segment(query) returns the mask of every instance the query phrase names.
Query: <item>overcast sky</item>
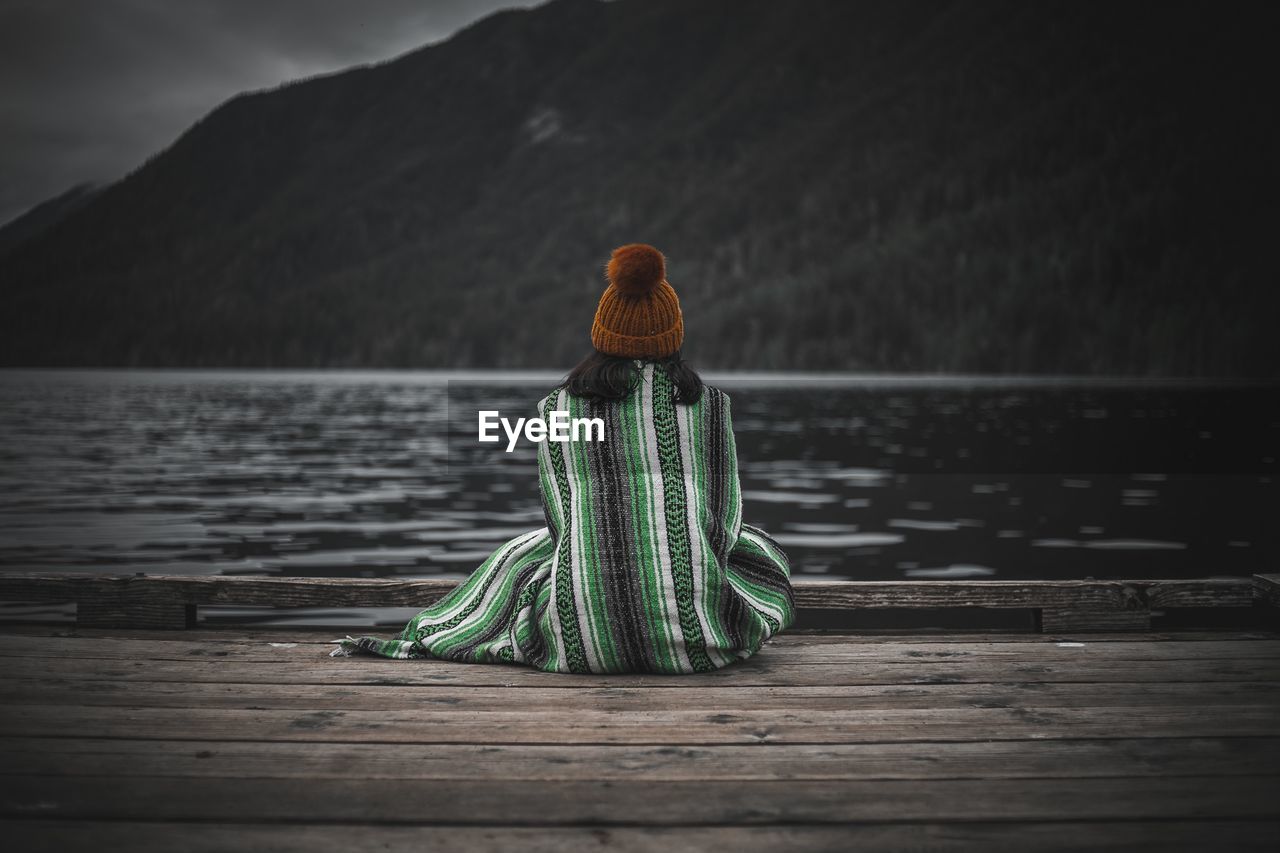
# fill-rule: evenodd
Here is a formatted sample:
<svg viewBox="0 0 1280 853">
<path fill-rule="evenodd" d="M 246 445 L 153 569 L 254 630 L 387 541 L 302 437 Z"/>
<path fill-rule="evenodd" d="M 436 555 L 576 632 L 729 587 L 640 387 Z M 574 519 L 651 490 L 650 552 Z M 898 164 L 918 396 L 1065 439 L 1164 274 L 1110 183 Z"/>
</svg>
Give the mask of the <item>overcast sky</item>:
<svg viewBox="0 0 1280 853">
<path fill-rule="evenodd" d="M 273 86 L 285 81 L 385 59 L 445 38 L 470 23 L 501 8 L 538 5 L 537 0 L 147 0 L 0 0 L 0 224 L 80 182 L 112 182 L 170 143 L 199 118 L 236 93 Z"/>
</svg>

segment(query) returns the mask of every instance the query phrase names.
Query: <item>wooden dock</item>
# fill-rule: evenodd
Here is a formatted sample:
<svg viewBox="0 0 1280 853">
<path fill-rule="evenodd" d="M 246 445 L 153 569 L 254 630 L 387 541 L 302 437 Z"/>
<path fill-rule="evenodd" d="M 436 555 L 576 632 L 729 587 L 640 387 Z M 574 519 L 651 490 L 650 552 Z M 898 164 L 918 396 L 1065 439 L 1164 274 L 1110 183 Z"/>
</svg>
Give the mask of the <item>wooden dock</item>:
<svg viewBox="0 0 1280 853">
<path fill-rule="evenodd" d="M 184 851 L 271 850 L 682 850 L 1019 849 L 1274 850 L 1280 842 L 1280 634 L 1270 630 L 1184 632 L 1053 630 L 1040 623 L 1038 631 L 853 633 L 792 631 L 776 638 L 751 660 L 699 676 L 545 674 L 517 666 L 328 657 L 334 629 L 166 629 L 57 625 L 0 626 L 0 820 L 7 849 Z M 173 578 L 120 581 L 115 605 L 85 609 L 89 623 L 142 602 L 161 611 L 174 587 L 184 609 L 192 597 L 256 597 L 261 588 L 204 578 L 200 587 Z M 31 577 L 0 579 L 0 597 L 15 600 L 69 592 Z M 1035 600 L 1058 609 L 1068 595 L 1112 606 L 1111 586 L 1085 595 L 1049 585 Z M 1244 584 L 1255 608 L 1275 605 L 1275 576 L 1257 576 Z M 1174 587 L 1138 586 L 1131 601 L 1173 600 Z M 378 592 L 378 582 L 334 583 L 350 601 Z M 847 602 L 875 598 L 857 585 L 837 591 Z M 960 584 L 958 591 L 990 596 L 997 588 Z M 301 597 L 314 604 L 317 584 L 298 583 Z M 831 604 L 809 587 L 803 600 Z M 1223 591 L 1241 607 L 1239 584 Z"/>
</svg>

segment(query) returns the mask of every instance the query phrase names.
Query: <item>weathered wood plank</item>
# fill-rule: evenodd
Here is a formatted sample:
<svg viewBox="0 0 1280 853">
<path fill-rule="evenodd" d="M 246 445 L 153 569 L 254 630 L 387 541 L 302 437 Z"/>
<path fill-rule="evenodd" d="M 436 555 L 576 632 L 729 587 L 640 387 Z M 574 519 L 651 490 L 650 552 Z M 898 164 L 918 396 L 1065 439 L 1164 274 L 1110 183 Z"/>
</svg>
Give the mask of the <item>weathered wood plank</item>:
<svg viewBox="0 0 1280 853">
<path fill-rule="evenodd" d="M 1198 683 L 1008 683 L 821 686 L 739 686 L 703 687 L 692 681 L 685 687 L 584 688 L 580 689 L 443 685 L 379 685 L 339 686 L 100 680 L 67 681 L 52 673 L 41 679 L 9 679 L 0 686 L 0 701 L 10 704 L 74 705 L 161 708 L 253 708 L 279 710 L 409 710 L 443 705 L 456 710 L 501 710 L 514 707 L 554 707 L 565 714 L 582 709 L 640 709 L 669 710 L 713 708 L 721 712 L 792 709 L 811 710 L 976 707 L 1103 707 L 1116 706 L 1275 705 L 1280 713 L 1280 682 L 1217 682 L 1210 688 Z"/>
<path fill-rule="evenodd" d="M 1193 641 L 1170 640 L 1162 643 L 1139 643 L 1081 638 L 1076 641 L 1030 644 L 980 642 L 918 643 L 881 642 L 873 644 L 841 642 L 837 637 L 815 642 L 803 637 L 788 637 L 784 634 L 771 640 L 761 651 L 773 660 L 804 660 L 808 661 L 843 660 L 921 661 L 935 659 L 991 658 L 1009 662 L 1024 660 L 1049 661 L 1105 658 L 1117 660 L 1236 660 L 1254 658 L 1280 660 L 1280 639 L 1260 639 L 1247 643 L 1229 642 L 1205 639 Z"/>
<path fill-rule="evenodd" d="M 109 626 L 125 625 L 162 630 L 193 628 L 197 620 L 197 605 L 182 600 L 164 587 L 142 583 L 106 584 L 97 594 L 82 596 L 77 599 L 76 623 L 85 626 Z"/>
<path fill-rule="evenodd" d="M 120 576 L 45 574 L 9 574 L 0 576 L 0 599 L 15 601 L 74 601 L 90 605 L 77 616 L 85 624 L 177 628 L 177 606 L 182 606 L 183 621 L 193 618 L 189 606 L 218 604 L 248 606 L 299 607 L 425 606 L 457 586 L 458 581 L 438 579 L 421 580 L 234 576 Z M 793 585 L 799 607 L 842 609 L 891 608 L 945 608 L 964 607 L 1048 609 L 1053 612 L 1131 613 L 1157 607 L 1217 606 L 1250 607 L 1255 597 L 1254 581 L 1246 577 L 1183 580 L 963 581 L 818 581 L 797 579 Z"/>
<path fill-rule="evenodd" d="M 1083 739 L 917 743 L 659 746 L 494 744 L 339 743 L 0 737 L 0 774 L 241 778 L 491 779 L 497 781 L 622 779 L 660 781 L 703 779 L 721 783 L 733 780 L 804 779 L 1092 778 L 1152 774 L 1164 777 L 1270 775 L 1280 766 L 1280 738 L 1193 738 Z"/>
<path fill-rule="evenodd" d="M 1255 574 L 1253 578 L 1254 590 L 1256 600 L 1271 607 L 1280 607 L 1280 574 Z"/>
<path fill-rule="evenodd" d="M 803 630 L 792 628 L 768 641 L 771 647 L 801 642 L 807 645 L 860 643 L 870 644 L 1012 643 L 1038 645 L 1077 640 L 1090 643 L 1109 642 L 1136 644 L 1178 642 L 1280 640 L 1280 633 L 1261 629 L 1247 630 L 1196 630 L 1156 631 L 1138 636 L 1130 632 L 1099 633 L 1077 636 L 1069 632 L 1045 634 L 1024 630 L 1006 631 L 926 628 L 905 631 L 901 629 Z M 159 640 L 210 643 L 270 642 L 328 644 L 331 639 L 352 632 L 392 636 L 403 626 L 345 628 L 304 625 L 289 627 L 227 624 L 172 631 L 159 631 L 148 629 L 88 627 L 70 624 L 9 622 L 0 621 L 0 636 L 64 638 L 135 639 L 153 643 Z"/>
<path fill-rule="evenodd" d="M 1005 661 L 1077 660 L 1083 657 L 1134 660 L 1189 660 L 1263 658 L 1280 660 L 1280 639 L 1260 640 L 1249 643 L 1207 640 L 1142 644 L 1088 640 L 1063 645 L 974 642 L 958 643 L 843 642 L 830 638 L 819 640 L 783 634 L 770 640 L 760 652 L 773 661 L 848 662 L 925 662 L 938 659 L 995 658 Z M 76 658 L 104 660 L 148 658 L 154 660 L 221 659 L 279 664 L 327 657 L 334 644 L 312 637 L 283 642 L 238 641 L 224 640 L 214 645 L 204 641 L 188 640 L 184 633 L 166 634 L 163 641 L 117 637 L 106 643 L 97 638 L 75 637 L 48 638 L 0 633 L 0 659 L 16 657 Z"/>
<path fill-rule="evenodd" d="M 485 853 L 502 853 L 516 849 L 530 853 L 572 853 L 605 849 L 638 853 L 660 853 L 733 850 L 737 853 L 833 853 L 846 850 L 918 850 L 941 851 L 1002 850 L 1070 851 L 1111 849 L 1155 853 L 1210 850 L 1273 851 L 1280 836 L 1280 820 L 1192 820 L 1163 818 L 1151 821 L 944 822 L 760 825 L 738 827 L 592 826 L 484 827 L 462 824 L 415 825 L 306 823 L 275 824 L 96 821 L 0 820 L 0 832 L 19 849 L 143 853 L 224 853 L 229 850 L 269 850 L 275 853 L 313 853 L 330 850 L 406 853 L 443 849 Z"/>
<path fill-rule="evenodd" d="M 1120 631 L 1143 632 L 1149 631 L 1151 626 L 1151 612 L 1145 608 L 1137 610 L 1108 611 L 1081 610 L 1066 608 L 1044 608 L 1039 611 L 1038 628 L 1043 632 L 1099 632 Z"/>
<path fill-rule="evenodd" d="M 1163 777 L 1099 778 L 1084 786 L 1073 780 L 1043 779 L 991 780 L 826 780 L 740 781 L 710 786 L 705 780 L 655 783 L 645 780 L 544 781 L 531 786 L 516 779 L 507 784 L 461 779 L 440 786 L 435 780 L 235 779 L 186 778 L 179 786 L 169 777 L 78 777 L 73 785 L 61 777 L 0 775 L 0 815 L 62 819 L 378 822 L 426 824 L 459 820 L 494 826 L 575 824 L 672 825 L 763 824 L 787 822 L 838 823 L 854 821 L 1111 820 L 1222 818 L 1274 820 L 1280 777 Z"/>
<path fill-rule="evenodd" d="M 328 658 L 316 632 L 110 632 L 88 629 L 64 637 L 13 632 L 0 637 L 0 794 L 0 814 L 21 818 L 19 828 L 51 827 L 35 818 L 87 821 L 254 821 L 257 829 L 285 821 L 290 832 L 323 821 L 325 840 L 359 822 L 361 843 L 379 843 L 378 823 L 408 822 L 441 831 L 463 814 L 490 834 L 592 822 L 596 836 L 565 836 L 557 849 L 613 831 L 724 832 L 724 824 L 841 830 L 856 820 L 875 827 L 1022 827 L 1035 838 L 1037 821 L 1053 822 L 1045 838 L 1081 843 L 1075 826 L 1103 826 L 1099 846 L 1121 843 L 1126 827 L 1181 825 L 1158 849 L 1175 849 L 1205 821 L 1212 843 L 1223 844 L 1233 820 L 1246 819 L 1242 850 L 1273 831 L 1280 738 L 1280 640 L 1264 631 L 1231 641 L 1087 642 L 928 639 L 890 642 L 796 635 L 779 637 L 755 659 L 704 676 L 559 676 L 526 669 L 445 662 Z M 111 837 L 44 836 L 27 846 L 57 843 L 111 849 Z M 923 837 L 997 839 L 1004 836 L 952 835 L 941 829 Z M 174 849 L 173 823 L 152 840 Z M 145 850 L 133 834 L 120 845 Z M 401 839 L 420 850 L 422 834 Z M 1004 839 L 1025 850 L 1025 837 Z"/>
<path fill-rule="evenodd" d="M 591 743 L 614 744 L 846 743 L 932 740 L 1183 737 L 1280 735 L 1280 713 L 1274 705 L 1199 705 L 1188 707 L 1119 706 L 1087 708 L 1051 707 L 811 710 L 807 709 L 757 710 L 735 713 L 706 708 L 694 710 L 576 710 L 571 715 L 552 708 L 512 708 L 496 711 L 456 710 L 446 707 L 378 711 L 332 710 L 184 709 L 179 715 L 168 709 L 14 704 L 0 707 L 0 730 L 12 736 L 58 736 L 220 740 L 240 739 L 406 743 Z"/>
<path fill-rule="evenodd" d="M 204 661 L 61 659 L 57 665 L 57 676 L 66 680 L 134 679 L 144 681 L 280 684 L 367 685 L 451 684 L 477 686 L 581 688 L 628 687 L 688 687 L 693 679 L 704 686 L 820 686 L 894 684 L 1048 682 L 1105 682 L 1110 683 L 1275 681 L 1280 678 L 1280 661 L 1263 658 L 1177 661 L 1079 659 L 1060 661 L 1002 662 L 998 660 L 947 659 L 929 663 L 884 663 L 869 661 L 853 666 L 846 663 L 773 662 L 763 653 L 755 658 L 697 676 L 636 674 L 582 675 L 547 673 L 514 665 L 467 664 L 437 660 L 334 659 L 291 662 L 287 668 L 264 666 L 258 662 L 219 661 L 215 667 Z M 45 678 L 50 672 L 49 658 L 0 658 L 0 678 Z"/>
</svg>

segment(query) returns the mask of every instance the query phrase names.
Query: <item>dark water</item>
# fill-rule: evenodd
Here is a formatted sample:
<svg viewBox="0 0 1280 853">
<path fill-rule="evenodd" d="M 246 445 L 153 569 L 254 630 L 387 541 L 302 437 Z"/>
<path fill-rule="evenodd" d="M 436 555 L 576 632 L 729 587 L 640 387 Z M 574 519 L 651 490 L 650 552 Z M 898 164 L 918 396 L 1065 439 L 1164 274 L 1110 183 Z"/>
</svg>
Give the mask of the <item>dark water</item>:
<svg viewBox="0 0 1280 853">
<path fill-rule="evenodd" d="M 1275 570 L 1280 550 L 1276 529 L 1280 396 L 1275 385 L 875 378 L 774 377 L 712 378 L 732 396 L 746 519 L 773 532 L 792 557 L 796 576 L 861 579 L 1155 577 L 1240 575 Z M 542 524 L 531 444 L 510 455 L 475 441 L 476 408 L 496 408 L 510 418 L 527 415 L 554 377 L 460 380 L 433 373 L 0 371 L 0 570 L 333 576 L 463 577 L 504 539 Z"/>
</svg>

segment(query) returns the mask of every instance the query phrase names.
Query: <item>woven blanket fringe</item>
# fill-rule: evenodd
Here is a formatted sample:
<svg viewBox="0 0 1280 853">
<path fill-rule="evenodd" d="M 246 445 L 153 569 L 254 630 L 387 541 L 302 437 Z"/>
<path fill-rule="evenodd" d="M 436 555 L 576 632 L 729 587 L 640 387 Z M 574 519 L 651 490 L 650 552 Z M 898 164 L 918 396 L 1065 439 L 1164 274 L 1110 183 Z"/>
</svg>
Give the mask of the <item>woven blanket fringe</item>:
<svg viewBox="0 0 1280 853">
<path fill-rule="evenodd" d="M 341 644 L 330 653 L 330 657 L 348 656 L 352 656 L 355 650 L 359 648 L 356 638 L 349 636 L 341 639 L 332 640 L 329 642 Z"/>
</svg>

